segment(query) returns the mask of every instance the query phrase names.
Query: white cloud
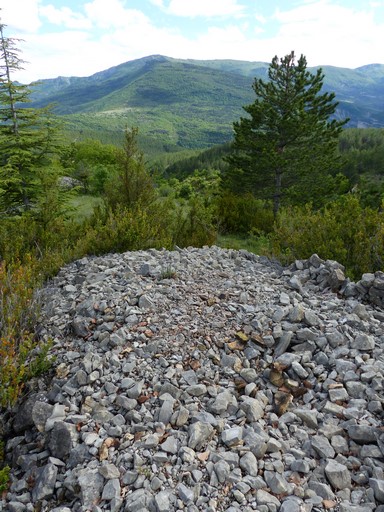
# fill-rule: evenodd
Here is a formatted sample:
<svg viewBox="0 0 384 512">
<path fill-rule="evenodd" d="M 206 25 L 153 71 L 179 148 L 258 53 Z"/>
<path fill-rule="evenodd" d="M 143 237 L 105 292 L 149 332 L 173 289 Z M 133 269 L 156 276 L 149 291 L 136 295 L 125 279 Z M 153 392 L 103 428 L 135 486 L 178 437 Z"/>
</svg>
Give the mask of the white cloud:
<svg viewBox="0 0 384 512">
<path fill-rule="evenodd" d="M 149 0 L 150 2 L 151 3 L 157 7 L 164 8 L 164 4 L 163 0 Z"/>
<path fill-rule="evenodd" d="M 279 55 L 284 55 L 293 49 L 299 54 L 302 53 L 306 55 L 310 65 L 321 65 L 330 64 L 348 67 L 357 67 L 365 63 L 374 62 L 381 62 L 383 58 L 382 50 L 384 42 L 384 25 L 376 21 L 373 9 L 358 9 L 343 7 L 328 0 L 320 0 L 311 2 L 291 10 L 284 11 L 276 10 L 274 17 L 281 25 L 276 36 L 271 40 Z"/>
<path fill-rule="evenodd" d="M 47 19 L 50 23 L 65 27 L 71 29 L 87 29 L 91 28 L 91 24 L 83 15 L 73 12 L 69 7 L 63 7 L 60 9 L 55 8 L 53 5 L 49 5 L 45 6 L 42 6 L 39 11 L 42 17 Z"/>
<path fill-rule="evenodd" d="M 25 82 L 39 78 L 46 78 L 64 75 L 86 76 L 130 60 L 153 54 L 160 54 L 177 58 L 204 59 L 233 59 L 270 62 L 274 55 L 283 56 L 294 50 L 298 56 L 302 53 L 307 56 L 309 66 L 329 64 L 354 68 L 368 63 L 383 62 L 384 32 L 383 23 L 368 4 L 358 9 L 343 7 L 336 4 L 334 0 L 309 0 L 291 9 L 276 10 L 272 17 L 262 16 L 257 6 L 245 17 L 232 16 L 226 25 L 218 13 L 229 12 L 229 8 L 240 7 L 239 3 L 231 0 L 205 0 L 205 9 L 201 0 L 147 0 L 159 7 L 166 4 L 181 14 L 217 12 L 217 17 L 207 20 L 180 17 L 176 24 L 174 17 L 167 17 L 165 12 L 160 16 L 150 18 L 138 9 L 127 8 L 130 2 L 122 0 L 89 0 L 84 4 L 79 1 L 77 9 L 54 8 L 50 5 L 42 6 L 43 0 L 1 0 L 19 24 L 19 30 L 29 30 L 22 45 L 22 58 L 29 62 L 26 71 L 16 78 Z M 51 23 L 60 23 L 54 33 L 38 33 L 40 22 L 38 15 L 39 8 L 42 22 L 48 16 Z M 20 14 L 24 5 L 30 19 Z M 17 37 L 10 29 L 7 34 Z M 1 12 L 3 22 L 9 24 L 5 18 Z"/>
<path fill-rule="evenodd" d="M 38 13 L 39 5 L 39 0 L 2 0 L 0 15 L 2 23 L 8 26 L 9 31 L 16 31 L 17 33 L 26 34 L 35 32 L 40 28 L 41 24 Z"/>
<path fill-rule="evenodd" d="M 99 27 L 105 29 L 113 29 L 121 27 L 126 27 L 128 33 L 128 27 L 149 24 L 149 20 L 141 11 L 133 9 L 126 9 L 123 2 L 120 0 L 93 0 L 93 1 L 85 4 L 84 8 L 89 20 Z"/>
<path fill-rule="evenodd" d="M 257 22 L 261 24 L 265 24 L 267 22 L 267 18 L 264 16 L 260 14 L 256 14 L 254 17 L 254 18 Z"/>
<path fill-rule="evenodd" d="M 170 0 L 167 10 L 168 13 L 176 16 L 187 17 L 203 17 L 226 16 L 235 16 L 243 13 L 244 7 L 238 4 L 236 0 L 178 0 Z M 161 2 L 155 2 L 159 4 Z"/>
<path fill-rule="evenodd" d="M 222 27 L 212 27 L 206 32 L 198 37 L 190 47 L 188 51 L 195 53 L 197 58 L 201 59 L 230 58 L 244 58 L 239 56 L 247 42 L 245 35 L 241 28 L 235 25 Z M 196 49 L 192 49 L 194 45 Z"/>
</svg>

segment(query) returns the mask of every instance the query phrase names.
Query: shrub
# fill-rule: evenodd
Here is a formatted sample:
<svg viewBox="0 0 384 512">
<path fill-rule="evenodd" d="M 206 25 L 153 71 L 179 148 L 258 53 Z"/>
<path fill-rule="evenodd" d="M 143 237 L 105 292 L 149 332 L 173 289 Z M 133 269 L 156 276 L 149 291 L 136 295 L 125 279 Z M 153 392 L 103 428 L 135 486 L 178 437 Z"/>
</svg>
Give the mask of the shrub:
<svg viewBox="0 0 384 512">
<path fill-rule="evenodd" d="M 192 197 L 187 203 L 178 206 L 175 210 L 175 214 L 173 217 L 173 223 L 170 223 L 170 232 L 173 244 L 182 247 L 190 246 L 199 247 L 206 245 L 211 245 L 216 242 L 217 236 L 217 229 L 215 225 L 215 210 L 213 206 L 205 203 L 204 198 Z"/>
<path fill-rule="evenodd" d="M 150 214 L 150 212 L 139 206 L 133 210 L 122 207 L 116 208 L 115 211 L 99 208 L 90 222 L 83 237 L 79 239 L 75 248 L 75 253 L 76 257 L 80 257 L 86 254 L 93 254 L 97 255 L 112 252 L 132 251 L 152 247 L 161 247 L 169 245 L 170 240 L 164 238 L 163 233 L 158 231 L 158 224 L 155 216 Z"/>
<path fill-rule="evenodd" d="M 291 261 L 297 258 L 307 258 L 316 251 L 323 259 L 334 259 L 345 265 L 348 273 L 353 279 L 359 279 L 364 272 L 372 272 L 383 268 L 384 260 L 384 215 L 380 211 L 362 207 L 357 196 L 351 195 L 346 195 L 328 205 L 320 210 L 313 210 L 310 205 L 282 209 L 278 216 L 273 237 L 273 250 L 276 256 L 285 262 Z"/>
<path fill-rule="evenodd" d="M 270 205 L 264 201 L 256 198 L 250 194 L 242 195 L 237 195 L 226 193 L 218 199 L 218 216 L 220 220 L 220 231 L 225 232 L 234 233 L 244 235 L 256 230 L 257 231 L 267 233 L 272 231 L 274 219 L 272 209 Z"/>
<path fill-rule="evenodd" d="M 152 178 L 145 166 L 144 157 L 138 146 L 137 142 L 138 128 L 133 128 L 130 130 L 126 130 L 123 148 L 116 151 L 116 171 L 110 174 L 109 178 L 105 183 L 105 194 L 110 209 L 117 210 L 122 207 L 125 208 L 131 208 L 138 204 L 149 204 L 156 199 L 156 194 Z"/>
<path fill-rule="evenodd" d="M 38 306 L 34 298 L 34 290 L 38 281 L 34 262 L 31 260 L 25 264 L 15 263 L 6 265 L 3 261 L 0 265 L 0 365 L 1 369 L 0 378 L 0 407 L 5 407 L 14 404 L 28 379 L 46 370 L 51 365 L 47 357 L 50 344 L 40 344 L 33 334 L 37 322 Z"/>
</svg>

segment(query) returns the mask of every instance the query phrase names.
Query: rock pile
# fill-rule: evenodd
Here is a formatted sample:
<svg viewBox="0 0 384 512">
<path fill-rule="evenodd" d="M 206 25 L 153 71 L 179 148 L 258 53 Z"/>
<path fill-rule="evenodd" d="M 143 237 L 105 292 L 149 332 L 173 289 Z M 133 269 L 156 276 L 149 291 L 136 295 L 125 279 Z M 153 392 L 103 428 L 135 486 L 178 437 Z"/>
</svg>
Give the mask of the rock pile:
<svg viewBox="0 0 384 512">
<path fill-rule="evenodd" d="M 365 273 L 357 283 L 352 282 L 344 274 L 345 268 L 337 262 L 332 260 L 323 261 L 315 254 L 307 260 L 301 260 L 296 262 L 292 267 L 296 276 L 298 276 L 301 282 L 305 282 L 309 280 L 321 290 L 328 288 L 335 292 L 336 291 L 345 297 L 357 297 L 361 300 L 374 304 L 384 309 L 384 272 L 380 271 L 373 273 Z"/>
<path fill-rule="evenodd" d="M 34 511 L 211 512 L 301 512 L 320 511 L 359 512 L 384 511 L 384 431 L 383 427 L 384 313 L 377 305 L 362 302 L 360 298 L 333 292 L 345 283 L 335 262 L 324 262 L 315 255 L 286 269 L 247 252 L 211 248 L 137 252 L 82 259 L 63 268 L 53 282 L 41 292 L 43 318 L 41 334 L 54 340 L 55 371 L 51 379 L 39 380 L 22 405 L 7 419 L 8 437 L 5 453 L 12 467 L 10 490 L 0 503 L 0 510 L 12 512 Z"/>
</svg>

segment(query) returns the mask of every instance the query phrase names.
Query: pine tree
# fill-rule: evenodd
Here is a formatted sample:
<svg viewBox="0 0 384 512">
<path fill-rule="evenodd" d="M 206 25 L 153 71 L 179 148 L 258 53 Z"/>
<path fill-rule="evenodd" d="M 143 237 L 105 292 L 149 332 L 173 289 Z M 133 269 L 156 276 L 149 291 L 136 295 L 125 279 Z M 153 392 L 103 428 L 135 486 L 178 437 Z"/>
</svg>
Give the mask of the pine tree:
<svg viewBox="0 0 384 512">
<path fill-rule="evenodd" d="M 320 68 L 315 74 L 308 72 L 306 58 L 302 55 L 296 63 L 294 52 L 282 58 L 274 57 L 268 71 L 269 80 L 255 79 L 253 85 L 256 96 L 254 103 L 243 108 L 248 115 L 234 123 L 234 140 L 231 154 L 226 160 L 231 166 L 224 179 L 225 185 L 234 193 L 252 192 L 257 198 L 272 199 L 275 217 L 280 207 L 283 197 L 288 194 L 301 196 L 304 201 L 322 192 L 323 185 L 330 183 L 329 176 L 336 173 L 339 167 L 339 162 L 336 153 L 338 138 L 343 125 L 349 120 L 330 120 L 338 104 L 333 93 L 322 93 L 324 74 Z"/>
<path fill-rule="evenodd" d="M 38 175 L 41 168 L 49 164 L 50 154 L 54 147 L 53 141 L 56 130 L 53 123 L 50 108 L 39 109 L 29 108 L 25 105 L 30 101 L 31 89 L 25 85 L 19 84 L 12 80 L 13 73 L 23 68 L 23 62 L 19 56 L 18 40 L 4 36 L 5 25 L 0 23 L 0 211 L 3 215 L 30 210 L 39 194 L 39 180 Z"/>
<path fill-rule="evenodd" d="M 145 165 L 144 156 L 138 145 L 138 128 L 125 129 L 125 134 L 123 146 L 116 154 L 117 172 L 111 175 L 105 186 L 106 197 L 108 205 L 113 211 L 121 207 L 131 209 L 141 205 L 147 206 L 154 201 L 156 194 L 152 177 L 147 170 Z"/>
</svg>

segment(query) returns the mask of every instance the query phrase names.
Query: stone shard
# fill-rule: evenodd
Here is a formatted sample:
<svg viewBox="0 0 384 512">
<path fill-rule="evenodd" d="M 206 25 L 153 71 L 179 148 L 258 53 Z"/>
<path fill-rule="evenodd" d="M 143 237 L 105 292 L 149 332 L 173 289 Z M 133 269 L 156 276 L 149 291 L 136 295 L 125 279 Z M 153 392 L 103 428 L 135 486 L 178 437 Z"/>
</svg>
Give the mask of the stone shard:
<svg viewBox="0 0 384 512">
<path fill-rule="evenodd" d="M 68 458 L 74 445 L 77 441 L 78 437 L 78 434 L 76 430 L 76 426 L 62 421 L 55 422 L 51 431 L 49 435 L 48 447 L 52 455 L 53 456 L 59 459 L 64 460 Z"/>
<path fill-rule="evenodd" d="M 33 414 L 33 410 L 35 405 L 37 401 L 47 402 L 47 396 L 43 393 L 39 393 L 30 395 L 18 408 L 16 414 L 13 421 L 13 429 L 16 433 L 20 433 L 33 426 L 34 425 Z"/>
<path fill-rule="evenodd" d="M 90 508 L 96 504 L 97 504 L 101 497 L 101 495 L 104 485 L 104 477 L 99 473 L 97 469 L 83 469 L 79 471 L 78 484 L 80 488 L 81 497 L 84 507 Z"/>
<path fill-rule="evenodd" d="M 329 458 L 333 458 L 335 455 L 335 451 L 326 437 L 320 435 L 316 435 L 312 437 L 311 442 L 312 446 L 321 458 L 327 459 Z"/>
<path fill-rule="evenodd" d="M 378 502 L 383 503 L 384 503 L 384 479 L 369 478 L 369 483 L 372 489 L 373 489 L 374 495 Z"/>
<path fill-rule="evenodd" d="M 334 460 L 329 460 L 325 468 L 325 473 L 328 480 L 331 484 L 334 489 L 339 490 L 349 488 L 351 487 L 351 477 L 350 473 L 348 469 L 345 465 L 341 464 Z"/>
<path fill-rule="evenodd" d="M 199 421 L 198 422 L 191 424 L 189 428 L 188 447 L 192 449 L 197 451 L 201 450 L 208 440 L 210 439 L 214 432 L 214 428 L 210 424 Z"/>
<path fill-rule="evenodd" d="M 368 444 L 377 442 L 377 437 L 379 433 L 378 429 L 369 425 L 350 425 L 347 429 L 348 434 L 351 439 L 357 443 L 362 444 Z"/>
<path fill-rule="evenodd" d="M 32 490 L 32 498 L 34 502 L 45 500 L 51 498 L 54 492 L 57 477 L 58 469 L 54 464 L 46 464 L 39 473 L 34 486 Z"/>
<path fill-rule="evenodd" d="M 231 447 L 237 445 L 242 441 L 243 431 L 242 427 L 233 427 L 223 431 L 221 434 L 221 439 L 226 446 Z"/>
</svg>

